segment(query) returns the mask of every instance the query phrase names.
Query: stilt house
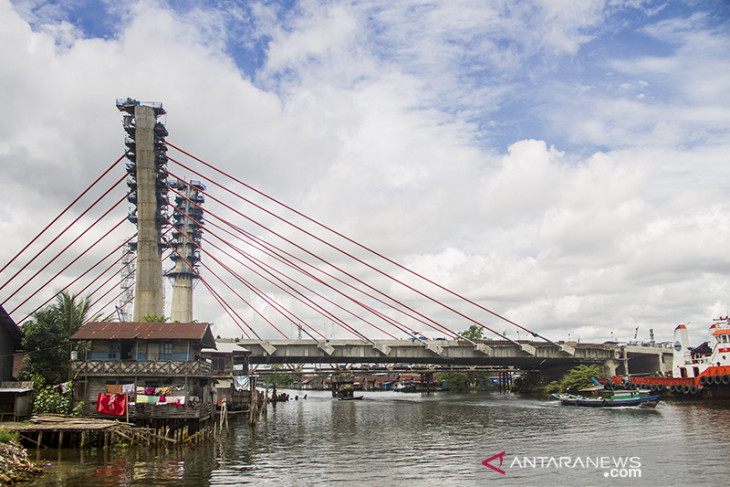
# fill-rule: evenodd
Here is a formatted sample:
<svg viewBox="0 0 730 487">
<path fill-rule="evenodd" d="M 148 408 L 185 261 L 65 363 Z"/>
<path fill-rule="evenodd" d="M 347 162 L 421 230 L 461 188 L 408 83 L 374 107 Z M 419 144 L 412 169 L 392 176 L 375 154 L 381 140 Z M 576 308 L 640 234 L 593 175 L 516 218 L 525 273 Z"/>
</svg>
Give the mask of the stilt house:
<svg viewBox="0 0 730 487">
<path fill-rule="evenodd" d="M 71 338 L 79 352 L 72 353 L 71 371 L 75 386 L 75 399 L 84 402 L 84 414 L 93 417 L 127 416 L 132 423 L 150 425 L 207 421 L 213 413 L 211 365 L 202 358 L 201 349 L 217 347 L 208 323 L 92 322 L 83 326 Z"/>
</svg>

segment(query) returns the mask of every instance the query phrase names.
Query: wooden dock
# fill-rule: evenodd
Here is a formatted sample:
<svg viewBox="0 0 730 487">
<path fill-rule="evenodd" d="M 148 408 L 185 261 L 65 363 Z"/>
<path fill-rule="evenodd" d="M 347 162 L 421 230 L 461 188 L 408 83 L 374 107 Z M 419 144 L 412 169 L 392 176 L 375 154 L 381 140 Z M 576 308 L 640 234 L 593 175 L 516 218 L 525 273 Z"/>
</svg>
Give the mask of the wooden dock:
<svg viewBox="0 0 730 487">
<path fill-rule="evenodd" d="M 108 447 L 120 442 L 130 445 L 154 445 L 165 444 L 169 446 L 196 443 L 209 438 L 213 432 L 209 428 L 201 429 L 189 436 L 187 428 L 142 428 L 130 423 L 100 419 L 68 417 L 60 415 L 45 414 L 32 417 L 29 422 L 17 423 L 6 422 L 1 424 L 2 429 L 12 432 L 17 432 L 23 442 L 34 445 L 38 448 L 87 447 Z"/>
</svg>

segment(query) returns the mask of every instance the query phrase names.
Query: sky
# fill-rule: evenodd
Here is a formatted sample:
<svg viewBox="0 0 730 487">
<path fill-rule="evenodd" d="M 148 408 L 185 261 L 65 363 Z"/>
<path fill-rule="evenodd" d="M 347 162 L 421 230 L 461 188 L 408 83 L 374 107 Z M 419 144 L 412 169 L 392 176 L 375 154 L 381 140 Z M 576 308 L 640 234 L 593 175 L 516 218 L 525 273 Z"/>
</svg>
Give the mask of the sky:
<svg viewBox="0 0 730 487">
<path fill-rule="evenodd" d="M 560 0 L 548 1 L 216 1 L 76 1 L 0 0 L 0 83 L 4 112 L 0 120 L 0 162 L 4 191 L 0 192 L 0 264 L 4 264 L 124 151 L 122 126 L 114 99 L 128 97 L 164 103 L 169 140 L 337 230 L 506 317 L 555 340 L 648 340 L 650 328 L 658 341 L 671 340 L 675 325 L 687 323 L 693 344 L 706 338 L 707 326 L 730 308 L 730 3 L 723 1 Z M 195 318 L 214 323 L 216 334 L 230 336 L 241 333 L 200 285 L 196 290 Z M 486 316 L 485 323 L 520 339 L 514 328 Z M 445 319 L 457 330 L 469 327 L 451 317 Z M 60 280 L 70 282 L 74 266 Z"/>
</svg>

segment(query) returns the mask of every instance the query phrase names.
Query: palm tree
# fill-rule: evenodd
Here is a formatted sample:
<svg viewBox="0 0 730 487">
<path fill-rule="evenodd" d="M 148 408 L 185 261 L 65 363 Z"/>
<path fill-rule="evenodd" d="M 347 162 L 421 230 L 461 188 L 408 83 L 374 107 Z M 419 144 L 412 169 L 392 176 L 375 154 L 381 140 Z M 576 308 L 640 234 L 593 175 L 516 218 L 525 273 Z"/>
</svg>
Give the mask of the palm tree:
<svg viewBox="0 0 730 487">
<path fill-rule="evenodd" d="M 83 325 L 89 320 L 89 313 L 92 303 L 88 297 L 82 298 L 64 291 L 57 295 L 54 303 L 35 313 L 32 319 L 23 324 L 23 347 L 26 352 L 24 360 L 26 367 L 24 373 L 29 378 L 37 374 L 43 376 L 46 382 L 50 384 L 65 380 L 68 375 L 68 362 L 72 348 L 68 339 Z M 77 344 L 76 348 L 83 348 L 85 344 Z"/>
<path fill-rule="evenodd" d="M 58 314 L 60 325 L 70 338 L 83 324 L 97 317 L 89 319 L 88 315 L 93 303 L 89 297 L 81 298 L 75 294 L 71 294 L 63 290 L 56 298 L 56 303 L 52 306 Z"/>
</svg>

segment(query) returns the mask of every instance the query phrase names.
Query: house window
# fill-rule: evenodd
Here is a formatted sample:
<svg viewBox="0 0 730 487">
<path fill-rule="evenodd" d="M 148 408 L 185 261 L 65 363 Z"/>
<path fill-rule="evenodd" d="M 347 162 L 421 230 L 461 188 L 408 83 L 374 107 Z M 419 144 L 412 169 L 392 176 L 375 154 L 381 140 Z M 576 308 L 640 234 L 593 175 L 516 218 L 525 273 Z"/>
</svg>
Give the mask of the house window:
<svg viewBox="0 0 730 487">
<path fill-rule="evenodd" d="M 226 362 L 224 358 L 217 357 L 213 357 L 212 360 L 212 369 L 214 370 L 221 371 L 226 369 Z"/>
<path fill-rule="evenodd" d="M 164 342 L 163 345 L 162 354 L 160 358 L 163 360 L 172 360 L 173 348 L 173 343 L 171 342 Z"/>
<path fill-rule="evenodd" d="M 133 358 L 134 342 L 132 341 L 121 341 L 121 353 L 120 358 L 123 360 L 129 360 Z"/>
<path fill-rule="evenodd" d="M 108 346 L 108 358 L 111 359 L 119 359 L 120 357 L 120 352 L 121 348 L 119 342 L 110 342 Z"/>
<path fill-rule="evenodd" d="M 147 360 L 155 361 L 160 359 L 160 342 L 149 342 L 147 345 Z"/>
</svg>

